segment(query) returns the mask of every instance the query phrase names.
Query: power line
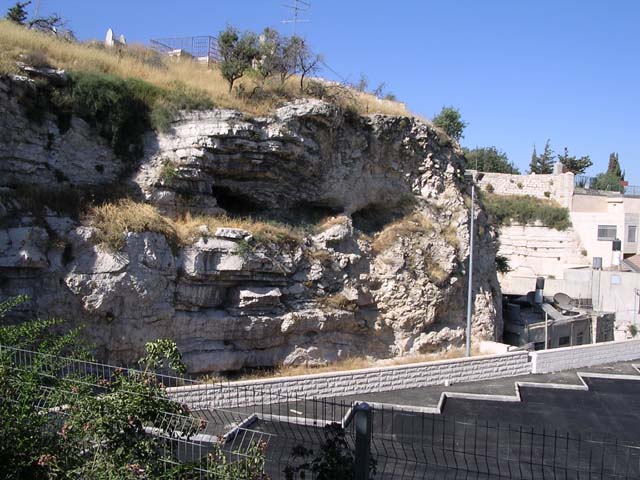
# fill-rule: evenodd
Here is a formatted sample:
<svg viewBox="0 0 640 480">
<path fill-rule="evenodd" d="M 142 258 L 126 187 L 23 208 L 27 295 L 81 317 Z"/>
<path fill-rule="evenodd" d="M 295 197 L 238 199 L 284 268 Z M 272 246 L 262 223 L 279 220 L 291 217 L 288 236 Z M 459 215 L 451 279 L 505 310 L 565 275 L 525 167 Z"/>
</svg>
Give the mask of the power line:
<svg viewBox="0 0 640 480">
<path fill-rule="evenodd" d="M 321 64 L 328 70 L 338 77 L 344 84 L 349 84 L 349 81 L 343 76 L 333 69 L 323 60 L 321 60 Z"/>
</svg>

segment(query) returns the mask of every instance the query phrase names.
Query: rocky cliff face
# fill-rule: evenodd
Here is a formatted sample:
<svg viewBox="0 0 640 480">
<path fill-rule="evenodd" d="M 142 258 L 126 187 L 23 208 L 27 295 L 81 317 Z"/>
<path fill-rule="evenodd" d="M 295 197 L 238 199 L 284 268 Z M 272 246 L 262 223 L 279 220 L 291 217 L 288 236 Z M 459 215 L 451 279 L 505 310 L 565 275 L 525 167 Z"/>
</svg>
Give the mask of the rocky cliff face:
<svg viewBox="0 0 640 480">
<path fill-rule="evenodd" d="M 2 298 L 25 292 L 32 297 L 22 314 L 57 315 L 87 326 L 85 331 L 107 361 L 128 363 L 139 355 L 145 341 L 160 337 L 175 338 L 192 373 L 278 364 L 323 363 L 357 355 L 384 357 L 439 350 L 464 343 L 467 264 L 469 252 L 469 203 L 459 152 L 428 125 L 412 118 L 354 116 L 318 100 L 297 101 L 267 118 L 247 118 L 237 111 L 219 110 L 184 115 L 168 134 L 148 134 L 144 156 L 134 168 L 117 159 L 87 124 L 75 116 L 64 129 L 53 114 L 46 113 L 39 123 L 28 119 L 22 99 L 34 87 L 25 79 L 0 81 L 0 216 L 0 267 Z M 167 215 L 206 214 L 255 215 L 306 228 L 298 241 L 263 240 L 248 230 L 229 228 L 208 229 L 204 223 L 194 241 L 175 247 L 161 234 L 150 232 L 127 233 L 123 251 L 114 252 L 97 244 L 95 227 L 65 213 L 58 198 L 78 189 L 88 190 L 96 195 L 115 184 L 127 185 L 130 195 L 155 205 Z M 493 339 L 501 334 L 500 294 L 495 272 L 495 238 L 478 209 L 479 238 L 476 250 L 474 336 Z"/>
</svg>

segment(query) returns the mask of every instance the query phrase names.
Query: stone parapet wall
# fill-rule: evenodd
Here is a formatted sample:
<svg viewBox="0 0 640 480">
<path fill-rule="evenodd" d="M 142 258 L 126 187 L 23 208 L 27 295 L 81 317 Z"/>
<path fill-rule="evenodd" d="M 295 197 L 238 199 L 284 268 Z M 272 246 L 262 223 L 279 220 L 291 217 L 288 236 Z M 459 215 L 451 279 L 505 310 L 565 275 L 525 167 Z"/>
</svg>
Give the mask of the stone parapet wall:
<svg viewBox="0 0 640 480">
<path fill-rule="evenodd" d="M 608 363 L 640 359 L 640 340 L 628 340 L 624 341 L 606 342 L 595 344 L 553 349 L 545 351 L 537 351 L 530 354 L 532 361 L 532 373 L 550 373 L 559 371 L 586 367 Z"/>
<path fill-rule="evenodd" d="M 512 352 L 502 354 L 390 367 L 373 368 L 350 371 L 225 383 L 179 387 L 167 389 L 170 398 L 188 405 L 193 409 L 216 408 L 232 408 L 253 405 L 293 402 L 302 398 L 325 398 L 413 388 L 466 382 L 526 374 L 531 372 L 531 366 L 527 352 Z"/>
<path fill-rule="evenodd" d="M 493 187 L 493 193 L 500 195 L 529 195 L 543 199 L 551 199 L 556 201 L 561 205 L 570 209 L 572 204 L 572 199 L 574 191 L 574 174 L 570 173 L 542 175 L 530 174 L 532 175 L 517 175 L 487 172 L 484 172 L 484 177 L 477 183 L 483 191 L 490 190 L 489 184 Z"/>
</svg>

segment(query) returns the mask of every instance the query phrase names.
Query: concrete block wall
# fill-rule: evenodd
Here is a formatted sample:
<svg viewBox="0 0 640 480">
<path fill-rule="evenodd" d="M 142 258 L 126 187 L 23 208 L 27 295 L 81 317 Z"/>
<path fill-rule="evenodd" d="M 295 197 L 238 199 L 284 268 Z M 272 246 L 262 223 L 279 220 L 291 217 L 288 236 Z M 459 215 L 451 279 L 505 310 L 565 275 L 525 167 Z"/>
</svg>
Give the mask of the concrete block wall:
<svg viewBox="0 0 640 480">
<path fill-rule="evenodd" d="M 561 205 L 570 209 L 571 207 L 574 190 L 574 174 L 570 173 L 542 175 L 530 174 L 532 175 L 519 175 L 485 172 L 483 178 L 478 182 L 479 186 L 483 191 L 487 190 L 489 183 L 493 188 L 494 193 L 501 195 L 530 195 L 538 198 L 555 200 Z"/>
<path fill-rule="evenodd" d="M 560 348 L 543 351 L 537 351 L 530 354 L 532 362 L 532 373 L 550 373 L 565 370 L 587 367 L 602 364 L 640 359 L 640 340 L 627 340 L 625 341 L 617 341 L 571 347 Z"/>
<path fill-rule="evenodd" d="M 235 382 L 205 385 L 198 385 L 170 388 L 166 390 L 172 399 L 188 405 L 193 409 L 204 408 L 233 408 L 253 405 L 292 402 L 299 398 L 324 398 L 423 387 L 446 383 L 457 383 L 519 375 L 532 372 L 528 352 L 510 352 L 502 354 L 407 365 L 364 369 L 351 371 Z"/>
</svg>

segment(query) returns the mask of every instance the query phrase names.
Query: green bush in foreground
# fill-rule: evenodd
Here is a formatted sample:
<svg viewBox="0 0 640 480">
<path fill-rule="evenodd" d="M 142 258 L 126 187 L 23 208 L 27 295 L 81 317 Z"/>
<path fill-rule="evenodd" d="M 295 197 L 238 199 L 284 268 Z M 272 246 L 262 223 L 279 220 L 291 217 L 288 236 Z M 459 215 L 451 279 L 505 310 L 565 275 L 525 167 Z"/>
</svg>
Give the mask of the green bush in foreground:
<svg viewBox="0 0 640 480">
<path fill-rule="evenodd" d="M 560 206 L 556 203 L 552 201 L 540 199 L 527 195 L 517 195 L 503 196 L 487 193 L 483 193 L 482 198 L 491 221 L 499 225 L 509 225 L 513 222 L 525 225 L 539 222 L 544 226 L 558 230 L 565 230 L 571 226 L 571 222 L 568 209 Z"/>
<path fill-rule="evenodd" d="M 63 323 L 57 320 L 39 320 L 13 325 L 2 324 L 2 318 L 27 297 L 0 303 L 0 345 L 33 350 L 46 355 L 34 355 L 29 363 L 16 364 L 10 348 L 0 349 L 0 479 L 83 479 L 87 480 L 162 479 L 195 478 L 198 474 L 195 464 L 176 464 L 175 459 L 166 457 L 167 451 L 163 446 L 164 439 L 180 435 L 190 438 L 204 426 L 196 422 L 186 428 L 182 421 L 188 413 L 186 407 L 169 399 L 153 371 L 166 365 L 178 373 L 184 372 L 180 354 L 172 340 L 157 340 L 146 345 L 147 354 L 140 362 L 141 369 L 137 371 L 118 369 L 109 377 L 94 376 L 87 372 L 81 373 L 68 358 L 93 359 L 82 345 L 77 330 L 63 332 Z M 214 448 L 215 457 L 210 457 L 206 463 L 212 475 L 222 480 L 263 478 L 265 444 L 252 444 L 247 452 L 248 456 L 240 461 L 225 458 L 220 449 Z M 56 374 L 66 372 L 65 376 Z"/>
</svg>

